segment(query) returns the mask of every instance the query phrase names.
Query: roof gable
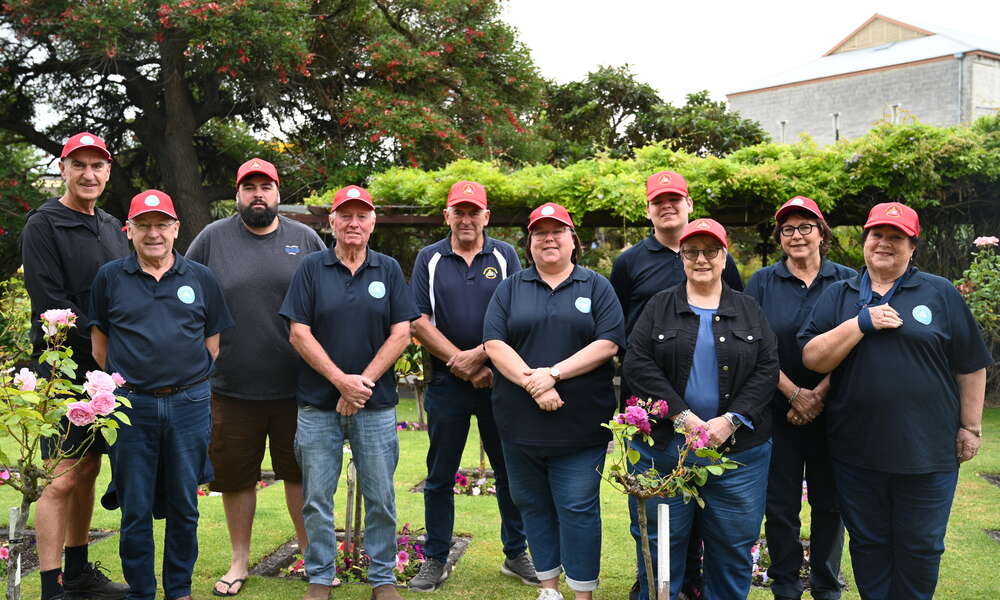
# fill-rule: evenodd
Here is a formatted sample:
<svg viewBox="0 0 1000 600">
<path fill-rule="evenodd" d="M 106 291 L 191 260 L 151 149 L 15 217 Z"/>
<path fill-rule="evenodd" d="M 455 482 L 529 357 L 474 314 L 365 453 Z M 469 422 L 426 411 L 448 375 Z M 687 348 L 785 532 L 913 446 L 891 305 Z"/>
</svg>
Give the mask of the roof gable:
<svg viewBox="0 0 1000 600">
<path fill-rule="evenodd" d="M 934 32 L 887 17 L 876 13 L 864 23 L 826 53 L 825 56 L 867 48 L 927 36 L 934 35 Z"/>
</svg>

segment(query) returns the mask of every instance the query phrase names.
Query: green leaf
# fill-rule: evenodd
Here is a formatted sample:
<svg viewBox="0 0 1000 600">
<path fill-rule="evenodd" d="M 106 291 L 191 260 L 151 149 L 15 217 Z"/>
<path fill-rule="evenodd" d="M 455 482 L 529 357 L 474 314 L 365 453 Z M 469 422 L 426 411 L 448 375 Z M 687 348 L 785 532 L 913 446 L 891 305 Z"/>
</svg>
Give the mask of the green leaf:
<svg viewBox="0 0 1000 600">
<path fill-rule="evenodd" d="M 132 408 L 132 404 L 128 398 L 123 396 L 117 396 L 117 399 L 120 404 L 128 408 Z"/>
<path fill-rule="evenodd" d="M 616 472 L 621 470 L 621 465 L 617 464 L 614 464 L 609 467 L 610 471 Z"/>
<path fill-rule="evenodd" d="M 131 425 L 130 419 L 129 419 L 128 415 L 121 411 L 116 411 L 112 414 L 120 421 L 126 425 Z"/>
<path fill-rule="evenodd" d="M 100 430 L 105 440 L 110 447 L 116 442 L 118 433 L 116 429 L 105 428 Z"/>
<path fill-rule="evenodd" d="M 637 464 L 640 459 L 640 455 L 638 451 L 634 449 L 630 449 L 627 454 L 628 461 L 632 464 Z"/>
<path fill-rule="evenodd" d="M 707 471 L 713 475 L 719 476 L 723 474 L 724 468 L 719 465 L 710 465 L 706 467 Z"/>
</svg>

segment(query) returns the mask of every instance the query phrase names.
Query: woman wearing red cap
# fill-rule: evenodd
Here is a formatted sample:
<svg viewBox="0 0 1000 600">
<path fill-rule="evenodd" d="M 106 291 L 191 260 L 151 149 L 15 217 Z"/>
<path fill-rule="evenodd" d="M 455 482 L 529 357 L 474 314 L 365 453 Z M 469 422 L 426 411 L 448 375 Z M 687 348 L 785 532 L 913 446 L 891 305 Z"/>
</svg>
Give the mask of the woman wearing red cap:
<svg viewBox="0 0 1000 600">
<path fill-rule="evenodd" d="M 757 271 L 749 280 L 746 292 L 760 303 L 777 338 L 780 367 L 779 382 L 771 401 L 773 448 L 768 479 L 765 528 L 771 563 L 768 572 L 775 600 L 797 600 L 804 593 L 800 573 L 804 558 L 800 537 L 800 519 L 803 477 L 806 481 L 811 512 L 809 560 L 811 596 L 818 600 L 838 600 L 841 595 L 839 576 L 844 536 L 844 530 L 835 493 L 826 436 L 825 396 L 829 388 L 829 378 L 803 367 L 797 334 L 823 292 L 834 282 L 856 276 L 856 271 L 825 258 L 832 232 L 817 204 L 807 197 L 795 196 L 776 211 L 773 239 L 779 243 L 784 255 L 777 263 Z"/>
<path fill-rule="evenodd" d="M 833 284 L 821 297 L 799 338 L 806 368 L 831 375 L 825 413 L 835 482 L 845 524 L 850 535 L 850 548 L 856 583 L 863 599 L 932 599 L 960 463 L 975 457 L 980 446 L 982 409 L 985 391 L 985 368 L 993 363 L 975 321 L 957 290 L 948 280 L 922 272 L 910 264 L 921 233 L 918 215 L 912 208 L 893 202 L 873 206 L 864 228 L 863 247 L 865 267 L 859 276 Z"/>
<path fill-rule="evenodd" d="M 623 369 L 634 393 L 642 398 L 667 400 L 670 420 L 662 420 L 652 428 L 653 446 L 634 441 L 641 458 L 634 468 L 638 472 L 675 465 L 686 433 L 704 427 L 712 443 L 741 465 L 738 469 L 710 477 L 701 490 L 706 505 L 702 508 L 679 497 L 648 499 L 646 509 L 653 564 L 657 563 L 657 503 L 670 505 L 670 597 L 676 598 L 684 584 L 688 537 L 693 522 L 697 519 L 704 542 L 704 594 L 709 599 L 745 598 L 749 592 L 752 572 L 751 549 L 757 539 L 764 510 L 766 484 L 771 451 L 771 415 L 769 406 L 779 373 L 776 341 L 762 310 L 753 299 L 728 287 L 721 279 L 726 263 L 727 234 L 724 228 L 712 219 L 697 219 L 686 226 L 680 239 L 686 282 L 659 293 L 649 301 L 631 332 Z M 645 566 L 640 556 L 640 597 L 647 597 Z M 630 498 L 633 535 L 638 538 L 636 501 Z M 689 455 L 687 464 L 704 464 L 706 459 Z"/>
<path fill-rule="evenodd" d="M 601 537 L 599 489 L 610 432 L 601 425 L 612 416 L 616 404 L 612 384 L 614 355 L 624 342 L 624 320 L 621 306 L 609 282 L 603 276 L 575 264 L 581 246 L 566 208 L 549 202 L 532 211 L 528 227 L 528 262 L 532 265 L 501 282 L 487 308 L 484 324 L 485 349 L 498 372 L 491 399 L 506 461 L 511 495 L 522 515 L 532 557 L 541 586 L 538 600 L 561 600 L 558 575 L 565 569 L 567 583 L 578 600 L 590 599 L 599 583 Z"/>
</svg>

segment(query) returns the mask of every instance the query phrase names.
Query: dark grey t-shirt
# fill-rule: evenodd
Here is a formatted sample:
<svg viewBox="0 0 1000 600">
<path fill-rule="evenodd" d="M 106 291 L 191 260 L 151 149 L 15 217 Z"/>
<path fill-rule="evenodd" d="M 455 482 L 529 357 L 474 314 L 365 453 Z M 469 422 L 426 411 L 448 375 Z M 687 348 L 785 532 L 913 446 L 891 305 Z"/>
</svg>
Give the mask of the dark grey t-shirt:
<svg viewBox="0 0 1000 600">
<path fill-rule="evenodd" d="M 186 257 L 208 266 L 222 285 L 226 301 L 237 325 L 222 332 L 220 352 L 211 381 L 213 390 L 230 397 L 249 400 L 289 399 L 295 397 L 297 378 L 297 355 L 288 342 L 289 324 L 277 313 L 293 275 L 304 256 L 327 248 L 319 235 L 306 225 L 279 216 L 279 227 L 273 232 L 262 236 L 251 233 L 243 224 L 238 214 L 211 223 L 195 238 L 188 250 Z"/>
</svg>

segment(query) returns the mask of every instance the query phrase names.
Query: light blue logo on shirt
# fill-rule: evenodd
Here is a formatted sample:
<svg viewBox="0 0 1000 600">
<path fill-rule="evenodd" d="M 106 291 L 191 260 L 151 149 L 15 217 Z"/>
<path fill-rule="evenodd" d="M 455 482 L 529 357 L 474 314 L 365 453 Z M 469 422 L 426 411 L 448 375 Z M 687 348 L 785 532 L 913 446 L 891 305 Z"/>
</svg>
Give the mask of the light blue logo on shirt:
<svg viewBox="0 0 1000 600">
<path fill-rule="evenodd" d="M 590 313 L 591 309 L 591 299 L 584 297 L 578 297 L 575 301 L 575 305 L 576 309 L 583 313 Z"/>
<path fill-rule="evenodd" d="M 183 303 L 188 304 L 192 304 L 195 300 L 195 293 L 191 286 L 184 285 L 177 289 L 177 296 Z"/>
<path fill-rule="evenodd" d="M 372 281 L 368 287 L 368 291 L 371 296 L 375 298 L 380 299 L 385 296 L 386 290 L 384 283 L 380 281 Z"/>
<path fill-rule="evenodd" d="M 297 255 L 300 251 L 300 247 L 297 245 L 285 245 L 284 250 L 287 254 L 292 255 Z"/>
<path fill-rule="evenodd" d="M 925 305 L 918 305 L 912 309 L 912 315 L 914 319 L 924 325 L 930 325 L 933 319 L 932 311 Z"/>
</svg>

